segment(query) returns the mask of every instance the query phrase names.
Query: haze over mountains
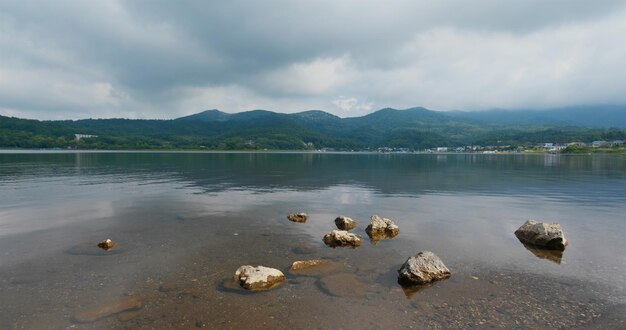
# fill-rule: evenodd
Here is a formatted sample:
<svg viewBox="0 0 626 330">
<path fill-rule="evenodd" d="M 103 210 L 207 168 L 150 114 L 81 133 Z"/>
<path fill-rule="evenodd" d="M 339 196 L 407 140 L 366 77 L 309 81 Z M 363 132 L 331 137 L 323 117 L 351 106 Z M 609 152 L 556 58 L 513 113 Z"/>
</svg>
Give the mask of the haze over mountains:
<svg viewBox="0 0 626 330">
<path fill-rule="evenodd" d="M 232 114 L 211 110 L 171 120 L 88 119 L 72 121 L 41 121 L 4 117 L 0 116 L 0 147 L 9 148 L 97 148 L 150 149 L 154 148 L 247 149 L 307 149 L 332 148 L 342 150 L 362 150 L 383 147 L 421 149 L 440 146 L 489 145 L 525 145 L 544 142 L 561 142 L 626 139 L 626 106 L 602 106 L 586 107 L 582 106 L 541 111 L 523 110 L 495 110 L 479 112 L 438 112 L 419 107 L 402 110 L 387 108 L 359 117 L 341 118 L 317 109 L 291 114 L 277 113 L 265 110 L 256 110 Z M 95 135 L 99 137 L 76 140 L 74 134 Z"/>
</svg>

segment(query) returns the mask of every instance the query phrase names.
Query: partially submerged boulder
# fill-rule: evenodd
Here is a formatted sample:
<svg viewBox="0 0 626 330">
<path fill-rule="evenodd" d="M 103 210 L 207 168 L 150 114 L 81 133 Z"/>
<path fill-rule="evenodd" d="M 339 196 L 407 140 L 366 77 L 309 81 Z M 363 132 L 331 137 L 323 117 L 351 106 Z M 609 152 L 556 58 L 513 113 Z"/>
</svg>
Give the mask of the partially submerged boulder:
<svg viewBox="0 0 626 330">
<path fill-rule="evenodd" d="M 323 240 L 325 244 L 331 247 L 344 247 L 346 246 L 357 247 L 361 245 L 361 236 L 341 230 L 333 230 L 333 231 L 324 235 Z"/>
<path fill-rule="evenodd" d="M 515 231 L 515 234 L 522 243 L 529 244 L 545 249 L 556 250 L 564 250 L 568 243 L 564 236 L 561 228 L 558 223 L 551 223 L 551 224 L 539 222 L 534 220 L 527 220 L 520 228 Z"/>
<path fill-rule="evenodd" d="M 328 260 L 318 259 L 309 260 L 294 261 L 288 273 L 295 275 L 312 276 L 326 274 L 332 272 L 341 267 L 342 265 L 341 263 L 335 262 Z"/>
<path fill-rule="evenodd" d="M 111 250 L 117 244 L 110 239 L 107 239 L 99 243 L 98 244 L 97 246 L 106 251 Z"/>
<path fill-rule="evenodd" d="M 347 231 L 353 229 L 357 226 L 357 222 L 354 220 L 346 216 L 342 215 L 339 215 L 334 221 L 338 229 Z"/>
<path fill-rule="evenodd" d="M 370 223 L 366 229 L 366 232 L 372 241 L 377 241 L 386 238 L 392 238 L 398 235 L 399 231 L 399 227 L 391 220 L 386 218 L 382 218 L 377 215 L 371 215 Z"/>
<path fill-rule="evenodd" d="M 235 273 L 234 276 L 235 281 L 238 281 L 240 286 L 246 289 L 256 291 L 270 289 L 280 284 L 285 280 L 285 276 L 280 270 L 262 266 L 258 266 L 254 267 L 250 265 L 245 265 L 238 268 Z"/>
<path fill-rule="evenodd" d="M 428 251 L 421 251 L 416 255 L 409 258 L 398 271 L 398 282 L 404 285 L 423 285 L 435 281 L 447 278 L 451 276 L 451 272 L 444 264 L 441 259 L 432 252 Z"/>
<path fill-rule="evenodd" d="M 293 213 L 288 215 L 287 217 L 290 221 L 294 222 L 303 223 L 308 219 L 308 215 L 306 213 L 302 212 L 297 212 L 299 213 Z"/>
</svg>

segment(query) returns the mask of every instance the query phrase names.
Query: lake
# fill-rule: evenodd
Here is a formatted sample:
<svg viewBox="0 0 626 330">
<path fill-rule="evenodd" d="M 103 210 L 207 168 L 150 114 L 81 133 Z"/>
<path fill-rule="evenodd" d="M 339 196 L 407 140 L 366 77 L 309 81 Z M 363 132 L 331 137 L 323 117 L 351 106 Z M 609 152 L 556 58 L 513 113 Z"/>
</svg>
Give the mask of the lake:
<svg viewBox="0 0 626 330">
<path fill-rule="evenodd" d="M 376 154 L 287 153 L 115 152 L 28 152 L 6 151 L 0 153 L 0 329 L 122 328 L 310 328 L 377 329 L 400 328 L 573 328 L 625 328 L 626 315 L 626 157 L 594 155 Z M 405 289 L 397 283 L 397 270 L 410 256 L 427 249 L 438 255 L 452 272 L 452 277 L 427 287 Z M 521 245 L 513 232 L 528 219 L 560 223 L 570 244 L 561 256 Z M 288 279 L 273 290 L 251 293 L 233 284 L 232 275 L 240 265 L 264 265 L 282 270 Z M 323 244 L 321 236 L 335 228 L 333 220 L 342 213 L 358 221 L 359 225 L 353 232 L 365 238 L 359 248 L 329 248 Z M 374 213 L 393 220 L 401 228 L 398 237 L 371 243 L 364 230 Z M 305 276 L 288 273 L 294 260 L 329 259 L 337 267 L 325 273 Z M 310 216 L 306 223 L 289 222 L 285 216 L 302 210 Z M 107 253 L 95 245 L 108 237 L 118 245 Z M 117 306 L 128 302 L 133 307 L 116 314 Z M 86 313 L 95 313 L 97 319 L 78 322 Z"/>
</svg>

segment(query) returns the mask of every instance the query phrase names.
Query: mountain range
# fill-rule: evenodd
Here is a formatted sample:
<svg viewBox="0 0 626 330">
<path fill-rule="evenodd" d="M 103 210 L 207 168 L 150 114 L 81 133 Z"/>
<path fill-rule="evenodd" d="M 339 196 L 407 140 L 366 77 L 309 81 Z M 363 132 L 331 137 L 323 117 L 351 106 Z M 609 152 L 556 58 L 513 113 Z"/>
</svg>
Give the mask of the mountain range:
<svg viewBox="0 0 626 330">
<path fill-rule="evenodd" d="M 0 116 L 0 148 L 69 148 L 136 149 L 209 149 L 222 150 L 245 149 L 295 149 L 332 148 L 340 150 L 362 150 L 382 147 L 420 149 L 442 146 L 487 145 L 526 145 L 544 142 L 561 142 L 626 139 L 626 106 L 581 106 L 548 110 L 493 110 L 472 112 L 454 111 L 446 112 L 434 111 L 419 107 L 402 110 L 387 108 L 359 117 L 341 118 L 321 110 L 313 110 L 290 114 L 278 113 L 265 110 L 255 110 L 231 114 L 215 110 L 208 110 L 192 115 L 169 120 L 117 119 L 96 119 L 49 121 L 30 120 Z M 76 139 L 75 134 L 93 135 L 98 137 Z"/>
</svg>

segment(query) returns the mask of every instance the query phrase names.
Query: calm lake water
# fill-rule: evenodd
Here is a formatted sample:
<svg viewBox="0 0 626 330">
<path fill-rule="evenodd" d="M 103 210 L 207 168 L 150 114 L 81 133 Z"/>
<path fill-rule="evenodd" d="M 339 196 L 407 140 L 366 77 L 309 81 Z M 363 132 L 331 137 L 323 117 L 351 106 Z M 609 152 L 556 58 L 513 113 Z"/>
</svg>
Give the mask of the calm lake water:
<svg viewBox="0 0 626 330">
<path fill-rule="evenodd" d="M 626 156 L 355 154 L 156 153 L 128 152 L 76 153 L 0 152 L 0 329 L 123 328 L 310 328 L 377 329 L 400 328 L 540 328 L 547 327 L 626 328 Z M 419 290 L 405 290 L 397 284 L 397 270 L 408 257 L 426 249 L 438 254 L 453 273 L 451 278 Z M 562 256 L 527 249 L 512 233 L 528 219 L 560 223 L 570 243 Z M 231 284 L 234 271 L 243 264 L 262 265 L 281 269 L 289 278 L 283 285 L 266 292 L 250 293 Z M 366 240 L 358 249 L 325 247 L 321 237 L 334 228 L 333 219 L 342 213 L 360 222 L 354 231 Z M 370 244 L 364 229 L 373 213 L 395 220 L 401 231 L 396 238 Z M 293 261 L 318 258 L 333 260 L 339 266 L 325 274 L 298 277 L 287 272 Z M 288 222 L 287 213 L 306 211 L 310 219 L 304 224 Z M 115 240 L 119 246 L 106 253 L 95 246 L 106 237 Z M 135 309 L 112 314 L 116 303 L 133 301 Z M 101 319 L 85 323 L 76 322 L 85 313 L 102 313 Z"/>
</svg>

